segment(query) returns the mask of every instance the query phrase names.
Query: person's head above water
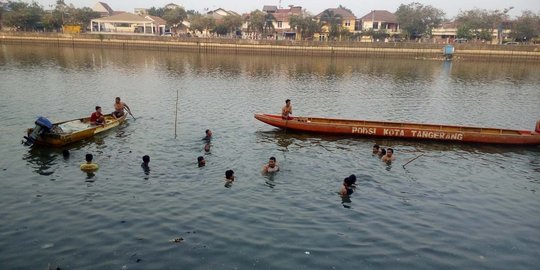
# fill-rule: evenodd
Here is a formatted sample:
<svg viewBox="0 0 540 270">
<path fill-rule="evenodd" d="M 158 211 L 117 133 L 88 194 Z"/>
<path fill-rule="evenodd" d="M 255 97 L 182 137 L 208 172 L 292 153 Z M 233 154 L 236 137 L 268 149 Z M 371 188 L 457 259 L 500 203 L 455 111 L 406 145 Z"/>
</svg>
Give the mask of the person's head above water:
<svg viewBox="0 0 540 270">
<path fill-rule="evenodd" d="M 376 143 L 373 147 L 372 152 L 375 154 L 379 152 L 380 148 L 381 147 L 377 144 Z"/>
<path fill-rule="evenodd" d="M 210 129 L 206 129 L 205 132 L 206 137 L 208 137 L 208 138 L 212 136 L 212 133 Z"/>
<path fill-rule="evenodd" d="M 86 154 L 85 159 L 86 161 L 90 163 L 90 161 L 91 163 L 93 159 L 93 155 L 91 154 Z"/>
<path fill-rule="evenodd" d="M 387 152 L 387 156 L 392 156 L 394 152 L 395 151 L 391 148 L 388 148 L 386 152 Z"/>
<path fill-rule="evenodd" d="M 225 172 L 225 176 L 227 180 L 234 180 L 234 171 L 232 170 L 228 170 Z"/>
<path fill-rule="evenodd" d="M 277 163 L 275 156 L 274 158 L 273 156 L 269 158 L 268 167 L 273 168 L 276 166 L 276 161 Z"/>
<path fill-rule="evenodd" d="M 198 166 L 201 167 L 205 166 L 206 161 L 205 160 L 203 156 L 199 156 L 197 159 L 198 163 Z"/>
<path fill-rule="evenodd" d="M 351 186 L 355 184 L 356 182 L 356 176 L 353 174 L 348 177 L 344 179 L 344 184 L 347 186 Z"/>
<path fill-rule="evenodd" d="M 150 157 L 148 155 L 144 155 L 142 158 L 143 162 L 146 164 L 148 164 L 150 161 Z"/>
</svg>

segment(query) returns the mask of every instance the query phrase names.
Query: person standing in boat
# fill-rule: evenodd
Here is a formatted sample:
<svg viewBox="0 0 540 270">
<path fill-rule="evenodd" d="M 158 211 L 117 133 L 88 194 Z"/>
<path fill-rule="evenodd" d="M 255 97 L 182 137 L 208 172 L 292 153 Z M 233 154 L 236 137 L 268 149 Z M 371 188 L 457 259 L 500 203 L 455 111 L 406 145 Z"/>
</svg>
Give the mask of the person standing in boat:
<svg viewBox="0 0 540 270">
<path fill-rule="evenodd" d="M 381 159 L 381 161 L 388 163 L 390 163 L 395 160 L 395 156 L 393 154 L 394 152 L 392 148 L 388 148 L 386 151 L 386 153 Z"/>
<path fill-rule="evenodd" d="M 104 117 L 102 113 L 102 110 L 100 106 L 96 106 L 95 108 L 95 112 L 91 114 L 90 121 L 91 125 L 103 125 L 105 122 Z"/>
<path fill-rule="evenodd" d="M 268 164 L 265 164 L 262 169 L 262 173 L 264 174 L 273 173 L 279 171 L 279 167 L 277 164 L 276 158 L 274 157 L 270 157 L 269 160 Z"/>
<path fill-rule="evenodd" d="M 290 116 L 292 113 L 292 108 L 291 101 L 292 100 L 288 99 L 284 102 L 286 102 L 285 106 L 282 109 L 282 119 L 287 120 L 291 120 L 294 118 Z"/>
<path fill-rule="evenodd" d="M 121 101 L 120 97 L 116 97 L 115 101 L 114 106 L 115 111 L 112 113 L 113 117 L 118 118 L 122 117 L 124 114 L 124 110 L 127 110 L 131 115 L 131 112 L 129 106 L 125 103 Z"/>
</svg>

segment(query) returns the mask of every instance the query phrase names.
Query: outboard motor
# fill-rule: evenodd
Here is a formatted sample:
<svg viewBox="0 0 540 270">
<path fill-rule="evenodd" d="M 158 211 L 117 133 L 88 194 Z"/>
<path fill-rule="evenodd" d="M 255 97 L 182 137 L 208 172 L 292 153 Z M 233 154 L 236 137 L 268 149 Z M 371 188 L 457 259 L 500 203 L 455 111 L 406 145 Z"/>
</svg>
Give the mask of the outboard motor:
<svg viewBox="0 0 540 270">
<path fill-rule="evenodd" d="M 25 146 L 29 146 L 33 145 L 36 139 L 42 134 L 49 131 L 53 128 L 53 125 L 47 118 L 43 117 L 39 117 L 35 122 L 36 126 L 34 128 L 32 132 L 29 136 L 23 136 L 26 140 L 24 143 Z"/>
</svg>

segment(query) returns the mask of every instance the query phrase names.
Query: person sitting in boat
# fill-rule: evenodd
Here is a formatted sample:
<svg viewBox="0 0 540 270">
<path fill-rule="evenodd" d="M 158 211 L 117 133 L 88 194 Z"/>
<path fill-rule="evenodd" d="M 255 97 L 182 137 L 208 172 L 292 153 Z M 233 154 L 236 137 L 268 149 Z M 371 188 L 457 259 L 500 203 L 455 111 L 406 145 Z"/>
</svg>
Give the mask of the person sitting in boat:
<svg viewBox="0 0 540 270">
<path fill-rule="evenodd" d="M 204 167 L 206 163 L 206 161 L 203 156 L 199 156 L 197 159 L 198 165 L 198 167 Z"/>
<path fill-rule="evenodd" d="M 291 120 L 294 118 L 289 115 L 292 114 L 292 107 L 290 99 L 288 99 L 284 102 L 286 102 L 285 106 L 282 109 L 282 119 L 287 120 Z"/>
<path fill-rule="evenodd" d="M 394 152 L 392 148 L 388 148 L 386 151 L 386 154 L 380 159 L 384 162 L 389 163 L 395 160 L 395 156 L 393 154 Z"/>
<path fill-rule="evenodd" d="M 356 176 L 353 174 L 343 180 L 343 184 L 340 190 L 340 195 L 343 197 L 347 197 L 351 195 L 354 191 L 356 187 Z"/>
<path fill-rule="evenodd" d="M 96 106 L 95 108 L 95 112 L 92 113 L 90 119 L 91 126 L 92 125 L 103 125 L 105 122 L 104 116 L 103 116 L 101 107 L 100 106 Z"/>
<path fill-rule="evenodd" d="M 143 162 L 142 161 L 141 166 L 146 174 L 147 173 L 150 171 L 149 163 L 150 161 L 150 157 L 148 155 L 144 155 L 142 158 Z"/>
<path fill-rule="evenodd" d="M 80 169 L 83 171 L 88 172 L 93 172 L 98 170 L 99 168 L 99 167 L 96 163 L 92 163 L 93 157 L 93 155 L 91 154 L 86 154 L 85 158 L 86 162 L 80 165 Z"/>
<path fill-rule="evenodd" d="M 268 163 L 263 166 L 262 171 L 263 174 L 272 173 L 279 171 L 279 167 L 277 164 L 276 158 L 274 157 L 270 157 Z"/>
<path fill-rule="evenodd" d="M 127 110 L 131 114 L 129 106 L 125 103 L 121 101 L 120 97 L 116 97 L 114 105 L 115 110 L 112 114 L 115 118 L 119 118 L 123 116 L 124 114 L 124 110 Z"/>
<path fill-rule="evenodd" d="M 372 149 L 372 154 L 374 155 L 378 155 L 380 151 L 380 146 L 377 144 L 375 144 Z"/>
</svg>

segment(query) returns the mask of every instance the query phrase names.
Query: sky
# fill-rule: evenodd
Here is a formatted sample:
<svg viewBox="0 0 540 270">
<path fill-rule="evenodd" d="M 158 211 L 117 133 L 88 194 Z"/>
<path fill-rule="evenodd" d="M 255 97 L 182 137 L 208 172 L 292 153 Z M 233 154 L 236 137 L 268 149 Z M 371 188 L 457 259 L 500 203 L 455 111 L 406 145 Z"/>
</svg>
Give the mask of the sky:
<svg viewBox="0 0 540 270">
<path fill-rule="evenodd" d="M 417 2 L 427 5 L 431 5 L 444 11 L 449 19 L 455 17 L 459 12 L 459 10 L 466 10 L 477 8 L 492 10 L 497 9 L 501 10 L 512 6 L 515 8 L 508 13 L 512 16 L 520 15 L 523 10 L 531 10 L 536 13 L 540 12 L 540 0 L 391 0 L 373 1 L 351 0 L 281 0 L 281 6 L 286 7 L 289 5 L 301 6 L 311 13 L 315 15 L 327 8 L 336 7 L 340 5 L 344 6 L 352 10 L 356 17 L 361 17 L 373 10 L 387 10 L 391 12 L 395 12 L 401 3 L 408 4 L 412 2 Z M 169 3 L 174 3 L 182 6 L 187 10 L 194 10 L 202 12 L 206 9 L 214 10 L 212 9 L 222 8 L 235 11 L 239 13 L 245 13 L 257 9 L 261 9 L 265 5 L 280 5 L 280 0 L 172 0 L 101 0 L 109 5 L 114 11 L 122 11 L 133 12 L 134 8 L 162 7 Z M 92 7 L 99 1 L 93 0 L 63 0 L 68 4 L 72 4 L 78 7 Z M 34 0 L 46 9 L 53 7 L 57 0 Z M 32 0 L 23 0 L 27 2 L 32 2 Z"/>
</svg>

